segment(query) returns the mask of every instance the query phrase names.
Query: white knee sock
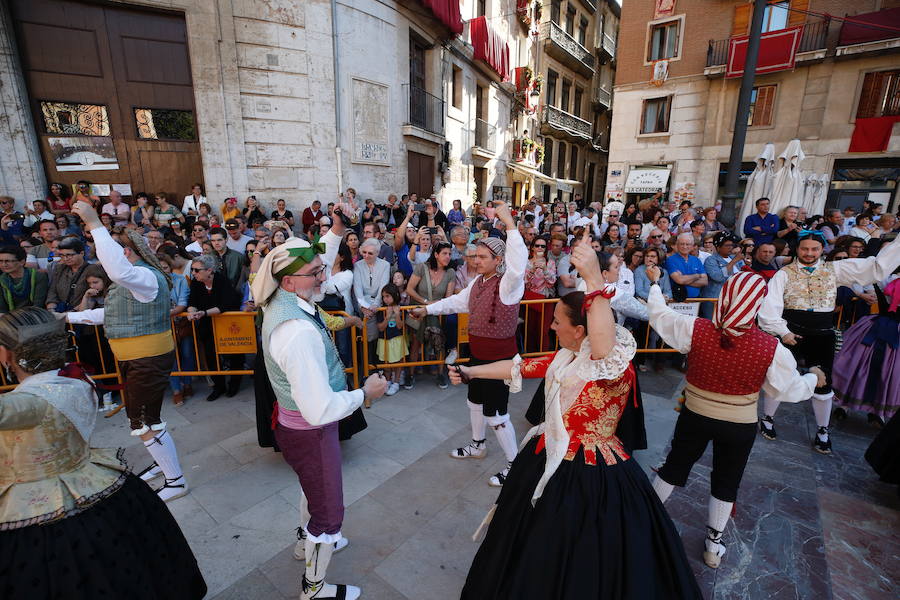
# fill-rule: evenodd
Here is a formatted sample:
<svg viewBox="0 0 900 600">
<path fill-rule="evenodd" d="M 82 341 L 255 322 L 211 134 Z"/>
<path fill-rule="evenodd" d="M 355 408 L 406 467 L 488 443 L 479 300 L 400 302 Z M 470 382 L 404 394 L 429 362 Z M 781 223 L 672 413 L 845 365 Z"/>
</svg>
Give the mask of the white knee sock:
<svg viewBox="0 0 900 600">
<path fill-rule="evenodd" d="M 674 486 L 665 481 L 657 475 L 654 479 L 652 485 L 661 502 L 665 502 L 673 491 Z"/>
<path fill-rule="evenodd" d="M 708 516 L 708 527 L 720 533 L 724 531 L 731 514 L 733 502 L 726 502 L 718 499 L 711 495 L 709 499 Z"/>
<path fill-rule="evenodd" d="M 301 598 L 314 598 L 320 594 L 324 597 L 335 596 L 335 587 L 325 583 L 325 577 L 334 549 L 334 544 L 328 543 L 317 543 L 307 538 L 305 543 L 306 567 L 302 589 Z"/>
<path fill-rule="evenodd" d="M 467 404 L 470 412 L 470 417 L 472 432 L 472 436 L 473 440 L 485 440 L 486 427 L 485 418 L 482 411 L 482 406 L 473 403 L 467 400 Z"/>
<path fill-rule="evenodd" d="M 828 392 L 824 394 L 813 394 L 811 402 L 818 427 L 828 427 L 833 403 L 833 392 Z"/>
<path fill-rule="evenodd" d="M 183 471 L 178 458 L 177 451 L 174 441 L 170 434 L 164 429 L 158 432 L 154 432 L 154 437 L 144 442 L 145 447 L 160 467 L 166 480 L 175 480 L 183 477 Z"/>
<path fill-rule="evenodd" d="M 764 396 L 763 399 L 764 415 L 766 416 L 773 417 L 778 408 L 780 403 L 777 399 L 764 394 L 763 392 L 760 392 L 760 395 Z"/>
<path fill-rule="evenodd" d="M 485 418 L 487 422 L 494 430 L 499 444 L 503 450 L 508 461 L 511 462 L 515 459 L 518 451 L 518 447 L 513 424 L 511 422 L 508 414 L 498 415 Z"/>
</svg>

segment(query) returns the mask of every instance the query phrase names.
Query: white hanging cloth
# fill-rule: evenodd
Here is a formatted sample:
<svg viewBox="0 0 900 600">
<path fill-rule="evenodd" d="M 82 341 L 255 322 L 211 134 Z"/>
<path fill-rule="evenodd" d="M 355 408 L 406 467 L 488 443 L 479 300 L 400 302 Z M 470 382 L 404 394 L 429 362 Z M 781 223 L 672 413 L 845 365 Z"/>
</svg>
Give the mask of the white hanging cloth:
<svg viewBox="0 0 900 600">
<path fill-rule="evenodd" d="M 773 144 L 767 143 L 756 159 L 756 167 L 748 178 L 742 205 L 735 226 L 738 234 L 742 235 L 744 220 L 755 211 L 755 203 L 757 199 L 764 197 L 770 197 L 775 175 L 774 165 L 775 161 L 775 149 Z"/>
<path fill-rule="evenodd" d="M 775 175 L 769 212 L 780 215 L 786 206 L 803 206 L 805 181 L 800 166 L 805 157 L 799 140 L 793 139 L 778 157 L 778 164 L 779 168 Z"/>
</svg>

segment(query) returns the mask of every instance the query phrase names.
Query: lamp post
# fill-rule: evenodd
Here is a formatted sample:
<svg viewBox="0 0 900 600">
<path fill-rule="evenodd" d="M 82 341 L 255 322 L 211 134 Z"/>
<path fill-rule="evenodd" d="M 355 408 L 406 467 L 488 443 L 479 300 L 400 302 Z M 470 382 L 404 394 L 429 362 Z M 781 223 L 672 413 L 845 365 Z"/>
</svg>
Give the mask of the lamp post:
<svg viewBox="0 0 900 600">
<path fill-rule="evenodd" d="M 721 221 L 726 225 L 735 228 L 741 225 L 735 223 L 736 215 L 736 200 L 742 196 L 738 192 L 738 183 L 746 137 L 750 104 L 758 58 L 763 21 L 768 0 L 755 0 L 745 61 L 734 124 L 732 141 L 726 177 L 725 190 L 723 197 Z"/>
</svg>

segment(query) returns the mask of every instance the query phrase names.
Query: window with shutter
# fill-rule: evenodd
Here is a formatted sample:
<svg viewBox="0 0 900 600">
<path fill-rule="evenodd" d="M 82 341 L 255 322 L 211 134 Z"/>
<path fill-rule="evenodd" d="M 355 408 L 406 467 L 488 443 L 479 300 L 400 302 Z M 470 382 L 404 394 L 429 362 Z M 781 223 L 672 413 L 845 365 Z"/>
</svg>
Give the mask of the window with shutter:
<svg viewBox="0 0 900 600">
<path fill-rule="evenodd" d="M 752 91 L 750 109 L 748 117 L 748 126 L 753 127 L 771 126 L 773 122 L 774 104 L 776 85 L 755 86 Z"/>
<path fill-rule="evenodd" d="M 787 25 L 791 27 L 804 24 L 807 16 L 806 12 L 809 10 L 809 0 L 791 0 L 790 5 L 790 13 Z"/>
<path fill-rule="evenodd" d="M 752 9 L 752 5 L 748 3 L 736 5 L 735 8 L 732 33 L 732 37 L 744 35 L 748 33 L 751 13 Z"/>
<path fill-rule="evenodd" d="M 866 118 L 888 116 L 900 116 L 900 70 L 868 72 L 864 79 L 857 110 L 856 118 Z"/>
<path fill-rule="evenodd" d="M 660 98 L 656 98 L 644 100 L 643 105 L 641 127 L 640 134 L 664 133 L 669 131 L 669 118 L 671 102 L 671 96 L 667 96 Z"/>
</svg>

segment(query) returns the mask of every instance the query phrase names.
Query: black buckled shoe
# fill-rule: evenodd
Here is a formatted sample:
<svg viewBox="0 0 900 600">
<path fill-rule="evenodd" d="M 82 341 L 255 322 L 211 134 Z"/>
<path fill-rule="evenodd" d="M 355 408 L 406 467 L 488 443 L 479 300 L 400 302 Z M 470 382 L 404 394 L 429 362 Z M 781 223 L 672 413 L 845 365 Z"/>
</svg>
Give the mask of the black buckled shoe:
<svg viewBox="0 0 900 600">
<path fill-rule="evenodd" d="M 767 416 L 759 421 L 760 432 L 763 437 L 768 440 L 777 440 L 777 434 L 774 425 L 773 417 Z"/>
<path fill-rule="evenodd" d="M 832 453 L 832 447 L 827 427 L 819 427 L 815 436 L 813 444 L 813 448 L 818 452 L 825 455 L 828 455 Z"/>
</svg>

